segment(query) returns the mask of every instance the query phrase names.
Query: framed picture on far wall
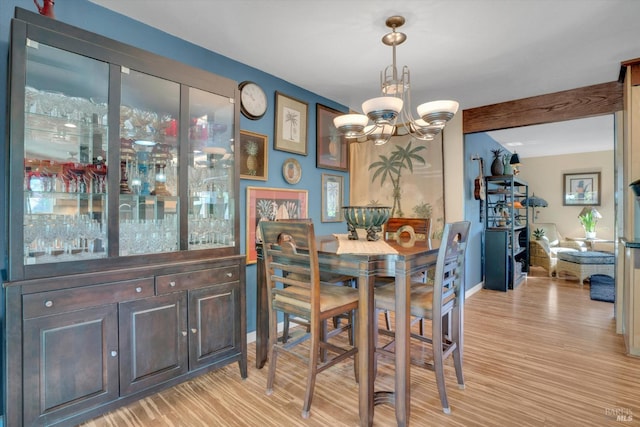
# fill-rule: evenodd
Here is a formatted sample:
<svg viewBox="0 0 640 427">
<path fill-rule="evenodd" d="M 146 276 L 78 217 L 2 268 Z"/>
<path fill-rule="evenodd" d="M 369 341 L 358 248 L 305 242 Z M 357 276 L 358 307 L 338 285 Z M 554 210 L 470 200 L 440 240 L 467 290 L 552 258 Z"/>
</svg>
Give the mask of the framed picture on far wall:
<svg viewBox="0 0 640 427">
<path fill-rule="evenodd" d="M 278 92 L 276 92 L 275 133 L 274 149 L 303 155 L 307 155 L 308 150 L 307 137 L 308 104 L 304 102 Z"/>
<path fill-rule="evenodd" d="M 563 205 L 568 206 L 594 205 L 598 206 L 601 204 L 600 191 L 601 187 L 600 180 L 600 172 L 589 172 L 585 173 L 570 173 L 562 175 L 564 179 L 563 188 Z"/>
<path fill-rule="evenodd" d="M 339 133 L 333 122 L 334 118 L 344 113 L 325 106 L 317 103 L 316 118 L 317 127 L 316 132 L 316 164 L 318 168 L 330 169 L 342 171 L 348 171 L 349 163 L 349 143 L 347 139 Z"/>
<path fill-rule="evenodd" d="M 259 235 L 257 229 L 259 221 L 274 221 L 277 219 L 297 219 L 308 218 L 308 190 L 302 190 L 256 187 L 247 187 L 246 238 L 246 263 L 251 264 L 257 262 L 256 243 L 256 239 Z"/>
<path fill-rule="evenodd" d="M 343 203 L 343 176 L 328 174 L 322 174 L 322 189 L 321 193 L 322 199 L 322 203 L 321 222 L 343 222 L 343 213 L 342 209 Z"/>
<path fill-rule="evenodd" d="M 266 181 L 268 178 L 268 136 L 243 130 L 240 130 L 240 154 L 239 159 L 240 177 L 243 179 L 259 180 Z"/>
</svg>

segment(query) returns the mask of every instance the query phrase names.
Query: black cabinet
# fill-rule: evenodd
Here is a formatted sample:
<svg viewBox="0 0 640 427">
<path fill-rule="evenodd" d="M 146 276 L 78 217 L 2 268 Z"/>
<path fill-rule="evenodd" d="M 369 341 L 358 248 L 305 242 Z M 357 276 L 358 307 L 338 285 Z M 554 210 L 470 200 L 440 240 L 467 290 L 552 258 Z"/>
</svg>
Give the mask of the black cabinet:
<svg viewBox="0 0 640 427">
<path fill-rule="evenodd" d="M 522 204 L 528 197 L 528 187 L 527 183 L 513 175 L 502 175 L 485 177 L 486 188 L 485 219 L 485 274 L 484 287 L 488 289 L 505 291 L 515 288 L 525 280 L 529 269 L 529 246 L 528 213 L 526 206 Z"/>
</svg>

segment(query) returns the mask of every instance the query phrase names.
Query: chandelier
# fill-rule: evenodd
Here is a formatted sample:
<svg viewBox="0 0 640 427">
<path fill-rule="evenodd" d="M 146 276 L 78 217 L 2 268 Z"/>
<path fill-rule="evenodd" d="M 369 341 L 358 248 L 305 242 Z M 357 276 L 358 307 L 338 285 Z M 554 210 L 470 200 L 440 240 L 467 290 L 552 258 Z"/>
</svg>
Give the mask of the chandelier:
<svg viewBox="0 0 640 427">
<path fill-rule="evenodd" d="M 371 140 L 377 145 L 385 144 L 397 131 L 396 122 L 400 120 L 399 126 L 404 127 L 405 132 L 420 140 L 432 140 L 441 132 L 445 125 L 456 113 L 459 106 L 458 102 L 449 100 L 434 101 L 421 104 L 416 108 L 417 118 L 413 114 L 411 105 L 410 82 L 410 70 L 405 64 L 400 74 L 396 64 L 396 47 L 406 41 L 406 34 L 395 31 L 405 23 L 405 18 L 401 16 L 391 16 L 386 21 L 386 26 L 393 30 L 381 37 L 384 44 L 393 48 L 393 62 L 380 73 L 381 90 L 382 96 L 367 100 L 362 105 L 363 114 L 343 114 L 334 119 L 334 126 L 348 139 Z"/>
</svg>

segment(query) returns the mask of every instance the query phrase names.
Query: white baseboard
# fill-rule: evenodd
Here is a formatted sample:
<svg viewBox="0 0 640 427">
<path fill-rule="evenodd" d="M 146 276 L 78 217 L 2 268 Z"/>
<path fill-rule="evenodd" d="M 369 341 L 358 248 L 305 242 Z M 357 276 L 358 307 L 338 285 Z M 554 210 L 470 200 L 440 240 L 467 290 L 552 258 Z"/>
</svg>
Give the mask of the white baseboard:
<svg viewBox="0 0 640 427">
<path fill-rule="evenodd" d="M 479 282 L 478 284 L 469 289 L 465 291 L 465 299 L 469 298 L 471 296 L 482 289 L 483 287 L 483 282 Z"/>
</svg>

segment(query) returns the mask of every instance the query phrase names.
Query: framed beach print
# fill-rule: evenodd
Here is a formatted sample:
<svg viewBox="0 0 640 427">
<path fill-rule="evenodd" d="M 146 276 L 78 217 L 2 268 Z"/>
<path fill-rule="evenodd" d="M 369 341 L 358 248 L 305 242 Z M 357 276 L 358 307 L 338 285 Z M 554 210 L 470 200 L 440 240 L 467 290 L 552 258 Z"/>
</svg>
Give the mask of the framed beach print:
<svg viewBox="0 0 640 427">
<path fill-rule="evenodd" d="M 309 104 L 276 91 L 275 134 L 274 149 L 303 155 L 307 155 L 308 150 L 307 137 L 308 105 Z"/>
<path fill-rule="evenodd" d="M 300 219 L 308 217 L 308 190 L 302 190 L 256 187 L 247 187 L 247 199 L 246 204 L 247 208 L 246 217 L 247 226 L 246 233 L 246 252 L 247 256 L 246 263 L 251 264 L 257 262 L 256 243 L 259 232 L 257 228 L 260 221 L 273 221 L 277 219 Z"/>
<path fill-rule="evenodd" d="M 589 172 L 585 173 L 570 173 L 562 175 L 564 179 L 563 192 L 563 205 L 568 206 L 595 205 L 599 206 L 601 204 L 600 199 L 600 172 Z"/>
<path fill-rule="evenodd" d="M 259 180 L 266 181 L 268 178 L 268 136 L 248 131 L 240 130 L 240 178 L 244 179 Z"/>
<path fill-rule="evenodd" d="M 322 203 L 321 222 L 343 222 L 343 213 L 342 209 L 343 203 L 343 176 L 328 174 L 322 174 L 322 189 L 321 193 L 322 199 Z"/>
<path fill-rule="evenodd" d="M 316 166 L 319 168 L 330 169 L 342 171 L 348 171 L 349 141 L 339 133 L 333 122 L 334 118 L 344 113 L 317 103 L 316 116 L 316 122 L 317 126 L 316 133 Z"/>
</svg>

